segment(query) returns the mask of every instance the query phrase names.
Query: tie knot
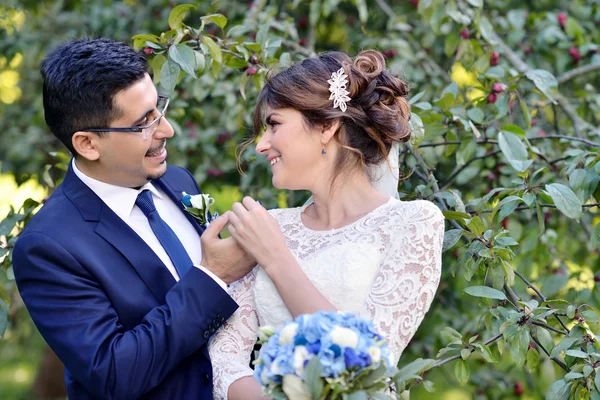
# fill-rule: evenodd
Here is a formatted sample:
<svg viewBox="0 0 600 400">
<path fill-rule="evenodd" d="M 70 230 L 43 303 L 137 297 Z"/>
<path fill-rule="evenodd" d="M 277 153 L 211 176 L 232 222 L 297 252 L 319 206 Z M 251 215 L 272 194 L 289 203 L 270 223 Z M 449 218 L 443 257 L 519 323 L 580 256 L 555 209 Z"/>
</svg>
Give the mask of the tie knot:
<svg viewBox="0 0 600 400">
<path fill-rule="evenodd" d="M 138 194 L 135 204 L 141 209 L 141 211 L 147 216 L 156 210 L 153 200 L 151 192 L 149 190 L 145 190 Z"/>
</svg>

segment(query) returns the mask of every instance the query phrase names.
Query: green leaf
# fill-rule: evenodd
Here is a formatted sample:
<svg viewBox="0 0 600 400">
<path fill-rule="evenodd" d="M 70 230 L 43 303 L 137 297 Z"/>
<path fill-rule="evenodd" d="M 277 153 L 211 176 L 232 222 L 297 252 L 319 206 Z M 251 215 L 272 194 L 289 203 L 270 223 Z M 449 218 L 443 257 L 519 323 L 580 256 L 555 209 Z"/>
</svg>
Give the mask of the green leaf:
<svg viewBox="0 0 600 400">
<path fill-rule="evenodd" d="M 504 293 L 496 289 L 491 288 L 487 286 L 472 286 L 467 288 L 463 291 L 470 295 L 476 297 L 490 298 L 491 299 L 506 300 L 506 297 Z"/>
<path fill-rule="evenodd" d="M 362 381 L 363 388 L 367 388 L 377 382 L 382 381 L 383 378 L 386 377 L 387 371 L 387 367 L 385 363 L 381 363 L 378 368 L 371 371 L 366 375 Z"/>
<path fill-rule="evenodd" d="M 466 1 L 474 7 L 481 8 L 483 7 L 483 0 L 468 0 Z"/>
<path fill-rule="evenodd" d="M 22 221 L 23 220 L 25 216 L 21 214 L 9 214 L 8 216 L 3 219 L 0 223 L 0 236 L 5 236 L 10 234 L 18 222 Z"/>
<path fill-rule="evenodd" d="M 550 99 L 553 100 L 553 90 L 558 87 L 558 83 L 555 77 L 550 72 L 541 69 L 537 69 L 526 72 L 525 76 L 532 81 L 540 91 Z"/>
<path fill-rule="evenodd" d="M 227 23 L 227 19 L 224 15 L 220 14 L 211 14 L 201 17 L 202 22 L 203 21 L 207 21 L 212 22 L 219 26 L 220 28 L 224 28 L 225 27 Z"/>
<path fill-rule="evenodd" d="M 187 4 L 182 4 L 173 8 L 170 13 L 168 19 L 168 24 L 171 29 L 176 29 L 180 27 L 182 22 L 185 18 L 189 10 L 197 8 L 193 5 Z"/>
<path fill-rule="evenodd" d="M 580 350 L 568 350 L 564 353 L 568 356 L 572 356 L 573 357 L 586 359 L 588 358 L 588 354 L 587 353 Z"/>
<path fill-rule="evenodd" d="M 470 120 L 480 125 L 483 121 L 485 116 L 484 115 L 483 111 L 479 108 L 472 108 L 467 111 L 467 115 Z"/>
<path fill-rule="evenodd" d="M 160 81 L 161 87 L 164 91 L 168 93 L 172 93 L 175 87 L 181 70 L 179 65 L 171 59 L 167 59 L 162 66 L 160 72 Z"/>
<path fill-rule="evenodd" d="M 534 371 L 537 366 L 538 365 L 540 360 L 540 356 L 537 350 L 533 348 L 531 348 L 527 351 L 526 362 L 527 367 L 530 371 Z"/>
<path fill-rule="evenodd" d="M 534 161 L 528 159 L 528 153 L 526 147 L 518 137 L 512 133 L 503 131 L 499 133 L 498 141 L 500 149 L 513 168 L 519 172 L 524 172 Z"/>
<path fill-rule="evenodd" d="M 470 349 L 462 349 L 460 353 L 462 360 L 467 360 L 471 354 L 472 353 Z"/>
<path fill-rule="evenodd" d="M 453 229 L 445 232 L 443 241 L 443 245 L 442 252 L 448 250 L 456 245 L 456 244 L 460 239 L 464 231 L 461 229 Z"/>
<path fill-rule="evenodd" d="M 205 66 L 205 58 L 204 54 L 199 51 L 194 51 L 195 60 L 196 64 L 196 69 L 198 72 L 202 72 L 204 70 Z"/>
<path fill-rule="evenodd" d="M 555 357 L 559 356 L 562 352 L 570 348 L 574 343 L 578 341 L 578 338 L 572 337 L 564 337 L 554 348 L 551 352 L 550 355 L 551 357 Z"/>
<path fill-rule="evenodd" d="M 448 327 L 444 327 L 440 333 L 443 339 L 447 340 L 448 342 L 452 342 L 458 340 L 462 340 L 462 335 L 458 332 L 452 328 Z"/>
<path fill-rule="evenodd" d="M 182 70 L 196 78 L 196 71 L 197 67 L 196 62 L 196 57 L 193 50 L 185 44 L 178 44 L 169 48 L 168 54 L 170 58 L 174 61 L 180 66 Z"/>
<path fill-rule="evenodd" d="M 543 282 L 543 293 L 547 296 L 553 296 L 556 294 L 567 284 L 569 279 L 567 275 L 555 274 L 546 278 Z"/>
<path fill-rule="evenodd" d="M 545 188 L 559 210 L 567 217 L 578 221 L 582 214 L 582 205 L 579 199 L 570 188 L 562 184 L 555 183 L 545 185 Z"/>
<path fill-rule="evenodd" d="M 445 110 L 449 109 L 455 101 L 458 93 L 458 87 L 456 83 L 457 82 L 453 82 L 443 90 L 439 99 L 435 101 L 435 104 Z"/>
<path fill-rule="evenodd" d="M 479 216 L 474 216 L 467 224 L 467 226 L 475 235 L 480 236 L 484 231 L 485 227 L 482 218 Z"/>
<path fill-rule="evenodd" d="M 538 340 L 547 352 L 551 352 L 553 350 L 554 346 L 554 340 L 553 340 L 551 335 L 546 329 L 541 327 L 537 327 L 537 332 L 536 330 L 537 338 Z"/>
<path fill-rule="evenodd" d="M 558 380 L 552 384 L 546 393 L 545 400 L 569 400 L 570 384 L 562 380 Z"/>
<path fill-rule="evenodd" d="M 461 143 L 459 150 L 456 152 L 457 165 L 463 165 L 467 163 L 474 155 L 477 148 L 477 143 L 473 140 L 466 140 Z"/>
<path fill-rule="evenodd" d="M 220 48 L 213 39 L 203 34 L 202 38 L 202 42 L 208 47 L 210 54 L 214 61 L 220 64 L 222 64 L 222 52 Z"/>
<path fill-rule="evenodd" d="M 455 220 L 470 219 L 471 217 L 469 214 L 461 212 L 448 210 L 442 212 L 446 219 L 451 220 Z"/>
<path fill-rule="evenodd" d="M 501 127 L 501 131 L 514 133 L 515 134 L 521 137 L 525 137 L 526 136 L 526 132 L 520 127 L 516 125 L 512 124 L 506 124 Z"/>
<path fill-rule="evenodd" d="M 324 387 L 323 381 L 321 380 L 322 366 L 318 357 L 313 357 L 308 363 L 306 367 L 306 384 L 308 388 L 309 393 L 312 398 L 320 398 Z"/>
<path fill-rule="evenodd" d="M 422 142 L 425 136 L 425 130 L 423 122 L 419 115 L 411 112 L 411 116 L 409 122 L 409 126 L 411 131 L 411 135 L 410 142 L 413 147 L 417 148 Z"/>
<path fill-rule="evenodd" d="M 456 362 L 455 366 L 455 370 L 454 368 L 455 375 L 461 387 L 462 386 L 463 386 L 468 382 L 470 373 L 470 368 L 467 362 L 461 359 L 460 359 Z"/>
<path fill-rule="evenodd" d="M 492 36 L 494 31 L 493 27 L 491 23 L 487 17 L 482 17 L 480 23 L 479 28 L 481 36 L 488 42 L 492 42 Z"/>
<path fill-rule="evenodd" d="M 10 313 L 8 305 L 3 301 L 5 300 L 0 299 L 0 337 L 3 337 L 8 327 L 8 321 Z"/>
<path fill-rule="evenodd" d="M 490 363 L 496 363 L 497 361 L 489 347 L 485 345 L 477 343 L 473 345 L 477 348 L 477 353 L 481 355 L 483 359 Z"/>
<path fill-rule="evenodd" d="M 520 106 L 525 120 L 527 125 L 527 128 L 531 128 L 531 116 L 527 105 L 525 101 L 520 99 L 519 100 Z"/>
<path fill-rule="evenodd" d="M 369 397 L 367 392 L 360 390 L 360 391 L 349 393 L 345 398 L 348 400 L 369 400 Z M 314 397 L 313 395 L 312 399 L 321 398 L 320 396 L 318 397 Z"/>
<path fill-rule="evenodd" d="M 247 73 L 243 73 L 240 79 L 239 88 L 241 94 L 244 100 L 246 100 L 245 92 L 245 88 L 250 78 L 250 77 Z"/>
</svg>

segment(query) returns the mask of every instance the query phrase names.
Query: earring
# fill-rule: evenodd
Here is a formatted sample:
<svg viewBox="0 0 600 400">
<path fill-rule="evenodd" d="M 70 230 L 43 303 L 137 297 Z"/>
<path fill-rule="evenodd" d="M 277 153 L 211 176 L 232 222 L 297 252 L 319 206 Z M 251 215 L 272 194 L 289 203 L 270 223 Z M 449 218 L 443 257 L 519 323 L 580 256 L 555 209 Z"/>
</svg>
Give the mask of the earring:
<svg viewBox="0 0 600 400">
<path fill-rule="evenodd" d="M 326 155 L 325 145 L 323 145 L 322 152 L 321 153 L 322 155 Z"/>
</svg>

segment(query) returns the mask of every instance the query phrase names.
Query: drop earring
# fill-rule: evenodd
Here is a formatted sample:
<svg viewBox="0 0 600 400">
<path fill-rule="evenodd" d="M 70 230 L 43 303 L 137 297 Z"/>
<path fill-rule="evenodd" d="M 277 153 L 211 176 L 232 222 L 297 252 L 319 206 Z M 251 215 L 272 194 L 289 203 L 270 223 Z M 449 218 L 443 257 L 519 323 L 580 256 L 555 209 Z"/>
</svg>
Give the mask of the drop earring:
<svg viewBox="0 0 600 400">
<path fill-rule="evenodd" d="M 325 145 L 323 145 L 322 152 L 321 153 L 322 155 L 326 155 Z"/>
</svg>

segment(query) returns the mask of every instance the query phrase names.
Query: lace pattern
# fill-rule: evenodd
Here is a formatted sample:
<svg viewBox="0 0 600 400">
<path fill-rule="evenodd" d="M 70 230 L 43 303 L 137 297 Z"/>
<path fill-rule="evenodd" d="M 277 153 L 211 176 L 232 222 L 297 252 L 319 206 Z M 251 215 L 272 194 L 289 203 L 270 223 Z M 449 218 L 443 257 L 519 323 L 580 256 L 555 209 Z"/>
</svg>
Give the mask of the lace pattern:
<svg viewBox="0 0 600 400">
<path fill-rule="evenodd" d="M 433 203 L 421 200 L 405 202 L 390 198 L 388 202 L 355 222 L 339 229 L 316 231 L 306 228 L 301 221 L 302 208 L 270 210 L 271 214 L 278 220 L 290 250 L 307 276 L 319 291 L 340 310 L 356 313 L 373 321 L 377 330 L 388 339 L 392 362 L 397 363 L 404 349 L 418 328 L 431 304 L 439 283 L 441 272 L 441 253 L 444 230 L 444 216 Z M 259 325 L 269 325 L 278 328 L 292 318 L 273 284 L 263 269 L 257 268 L 252 273 L 231 287 L 231 295 L 241 306 L 212 339 L 209 346 L 214 375 L 214 399 L 226 399 L 229 385 L 240 377 L 253 374 L 248 365 Z"/>
</svg>

